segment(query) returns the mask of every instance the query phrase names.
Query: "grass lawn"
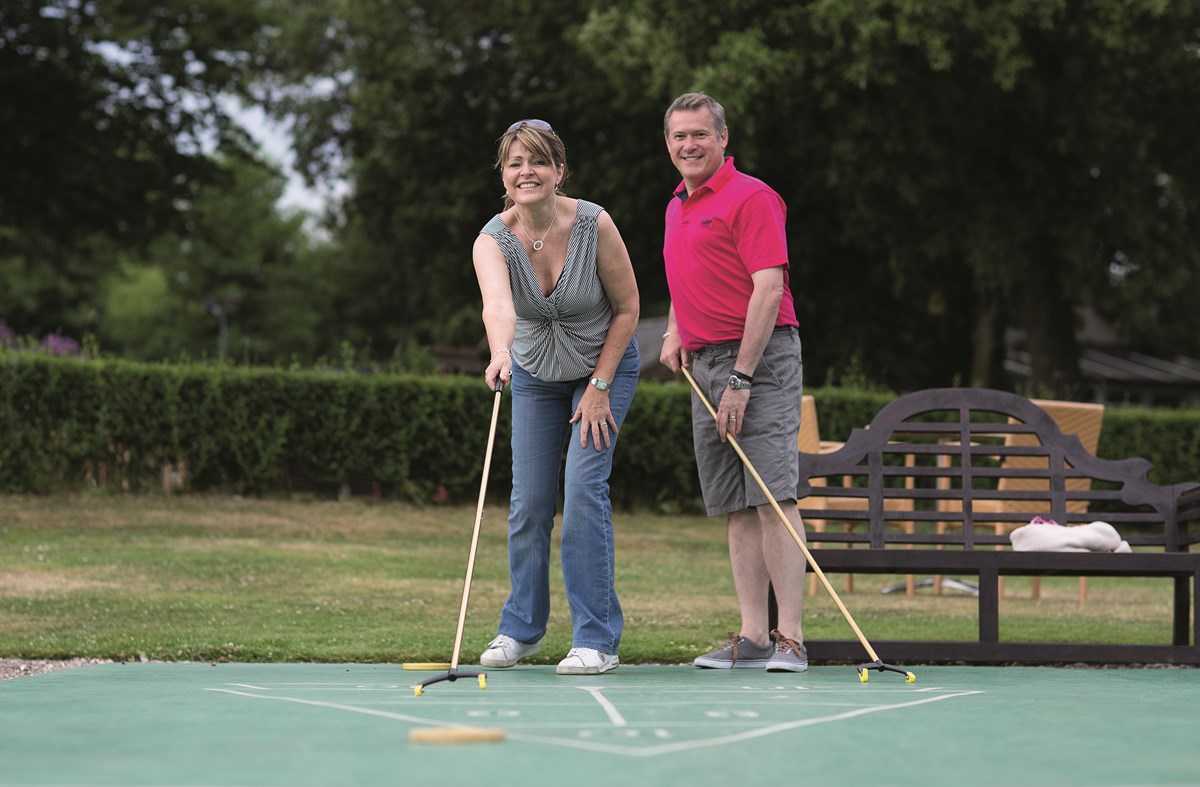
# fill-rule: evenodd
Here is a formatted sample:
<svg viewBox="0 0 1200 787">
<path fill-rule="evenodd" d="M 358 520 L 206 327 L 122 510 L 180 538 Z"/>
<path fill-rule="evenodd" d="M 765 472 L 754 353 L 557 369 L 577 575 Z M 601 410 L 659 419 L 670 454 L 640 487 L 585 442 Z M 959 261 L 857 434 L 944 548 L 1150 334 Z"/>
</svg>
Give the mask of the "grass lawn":
<svg viewBox="0 0 1200 787">
<path fill-rule="evenodd" d="M 76 495 L 44 497 L 0 496 L 0 657 L 266 661 L 390 662 L 450 660 L 475 513 L 474 507 L 427 507 L 358 501 L 314 502 L 199 496 Z M 622 513 L 616 514 L 618 590 L 627 618 L 620 656 L 626 662 L 682 663 L 720 643 L 738 624 L 723 521 L 693 516 Z M 1030 600 L 1028 579 L 1008 578 L 1000 634 L 1006 640 L 1154 643 L 1170 641 L 1170 582 L 1165 580 L 1092 578 L 1088 604 L 1078 604 L 1076 578 L 1045 578 L 1040 601 Z M 859 575 L 853 593 L 843 593 L 842 576 L 830 577 L 867 639 L 975 639 L 977 599 L 957 592 L 882 595 L 878 590 L 901 577 Z M 464 640 L 462 663 L 473 663 L 493 634 L 507 591 L 506 506 L 497 502 L 485 510 Z M 806 601 L 805 634 L 812 638 L 853 638 L 853 633 L 827 593 Z M 570 646 L 570 621 L 560 577 L 552 576 L 552 620 L 538 663 L 555 663 Z"/>
</svg>

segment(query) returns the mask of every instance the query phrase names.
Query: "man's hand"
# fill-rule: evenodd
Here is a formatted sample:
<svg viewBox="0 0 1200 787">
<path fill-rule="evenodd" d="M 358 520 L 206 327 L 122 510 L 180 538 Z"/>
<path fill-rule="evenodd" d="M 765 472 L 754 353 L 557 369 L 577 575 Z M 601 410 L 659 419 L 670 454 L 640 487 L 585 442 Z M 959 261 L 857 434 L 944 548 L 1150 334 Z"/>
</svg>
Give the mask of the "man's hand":
<svg viewBox="0 0 1200 787">
<path fill-rule="evenodd" d="M 719 438 L 725 443 L 727 434 L 736 436 L 741 429 L 751 392 L 750 388 L 738 390 L 727 387 L 723 394 L 717 411 L 716 424 Z"/>
<path fill-rule="evenodd" d="M 675 332 L 669 332 L 664 336 L 659 361 L 674 373 L 678 374 L 682 366 L 689 366 L 689 359 L 687 351 L 683 347 L 681 341 Z"/>
</svg>

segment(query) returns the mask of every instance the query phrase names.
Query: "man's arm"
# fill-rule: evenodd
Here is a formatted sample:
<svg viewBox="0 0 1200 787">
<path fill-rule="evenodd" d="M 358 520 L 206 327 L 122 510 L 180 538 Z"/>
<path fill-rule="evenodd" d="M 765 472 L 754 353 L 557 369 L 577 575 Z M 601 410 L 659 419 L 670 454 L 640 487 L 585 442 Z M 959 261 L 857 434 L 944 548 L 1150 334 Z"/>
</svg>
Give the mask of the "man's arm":
<svg viewBox="0 0 1200 787">
<path fill-rule="evenodd" d="M 774 329 L 783 292 L 784 282 L 784 267 L 774 267 L 752 273 L 754 288 L 748 304 L 744 334 L 734 366 L 734 370 L 753 377 Z M 727 386 L 721 398 L 716 419 L 718 432 L 724 441 L 726 431 L 735 435 L 740 431 L 752 388 L 736 390 Z"/>
<path fill-rule="evenodd" d="M 666 330 L 664 334 L 660 354 L 660 362 L 669 368 L 674 373 L 678 374 L 681 367 L 689 365 L 689 359 L 687 351 L 683 348 L 676 324 L 673 304 L 670 304 Z"/>
<path fill-rule="evenodd" d="M 752 377 L 775 327 L 783 292 L 784 282 L 784 268 L 776 267 L 755 272 L 752 276 L 754 287 L 747 309 L 745 328 L 738 355 L 734 368 Z"/>
</svg>

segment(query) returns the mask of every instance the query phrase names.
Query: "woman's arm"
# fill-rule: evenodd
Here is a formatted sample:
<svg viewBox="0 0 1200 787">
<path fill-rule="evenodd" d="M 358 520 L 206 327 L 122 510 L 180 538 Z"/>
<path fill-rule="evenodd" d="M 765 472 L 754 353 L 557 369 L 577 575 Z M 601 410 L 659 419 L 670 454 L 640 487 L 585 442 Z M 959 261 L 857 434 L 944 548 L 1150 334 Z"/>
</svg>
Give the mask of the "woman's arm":
<svg viewBox="0 0 1200 787">
<path fill-rule="evenodd" d="M 488 386 L 494 390 L 498 380 L 507 383 L 511 377 L 511 357 L 510 352 L 516 329 L 516 315 L 509 280 L 508 268 L 500 247 L 490 235 L 481 233 L 476 239 L 473 249 L 473 261 L 483 302 L 482 316 L 492 356 L 484 375 Z"/>
</svg>

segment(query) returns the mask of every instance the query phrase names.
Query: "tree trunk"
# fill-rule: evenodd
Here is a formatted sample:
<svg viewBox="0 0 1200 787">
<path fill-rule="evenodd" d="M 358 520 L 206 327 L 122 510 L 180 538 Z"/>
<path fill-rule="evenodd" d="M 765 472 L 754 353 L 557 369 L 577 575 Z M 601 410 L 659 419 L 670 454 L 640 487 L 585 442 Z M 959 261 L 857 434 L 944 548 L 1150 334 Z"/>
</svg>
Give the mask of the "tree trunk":
<svg viewBox="0 0 1200 787">
<path fill-rule="evenodd" d="M 1015 310 L 1021 317 L 1026 334 L 1026 347 L 1031 357 L 1032 376 L 1030 388 L 1036 397 L 1060 399 L 1076 399 L 1084 393 L 1084 386 L 1079 367 L 1080 350 L 1075 336 L 1075 315 L 1073 305 L 1057 275 L 1058 265 L 1054 259 L 1044 256 L 1039 258 L 1027 269 L 1024 284 L 1019 290 L 1023 299 L 1019 309 Z"/>
<path fill-rule="evenodd" d="M 975 309 L 971 365 L 969 383 L 971 387 L 992 387 L 994 383 L 992 377 L 993 364 L 996 347 L 996 327 L 999 310 L 999 298 L 994 286 L 989 285 L 977 270 L 974 277 Z"/>
</svg>

